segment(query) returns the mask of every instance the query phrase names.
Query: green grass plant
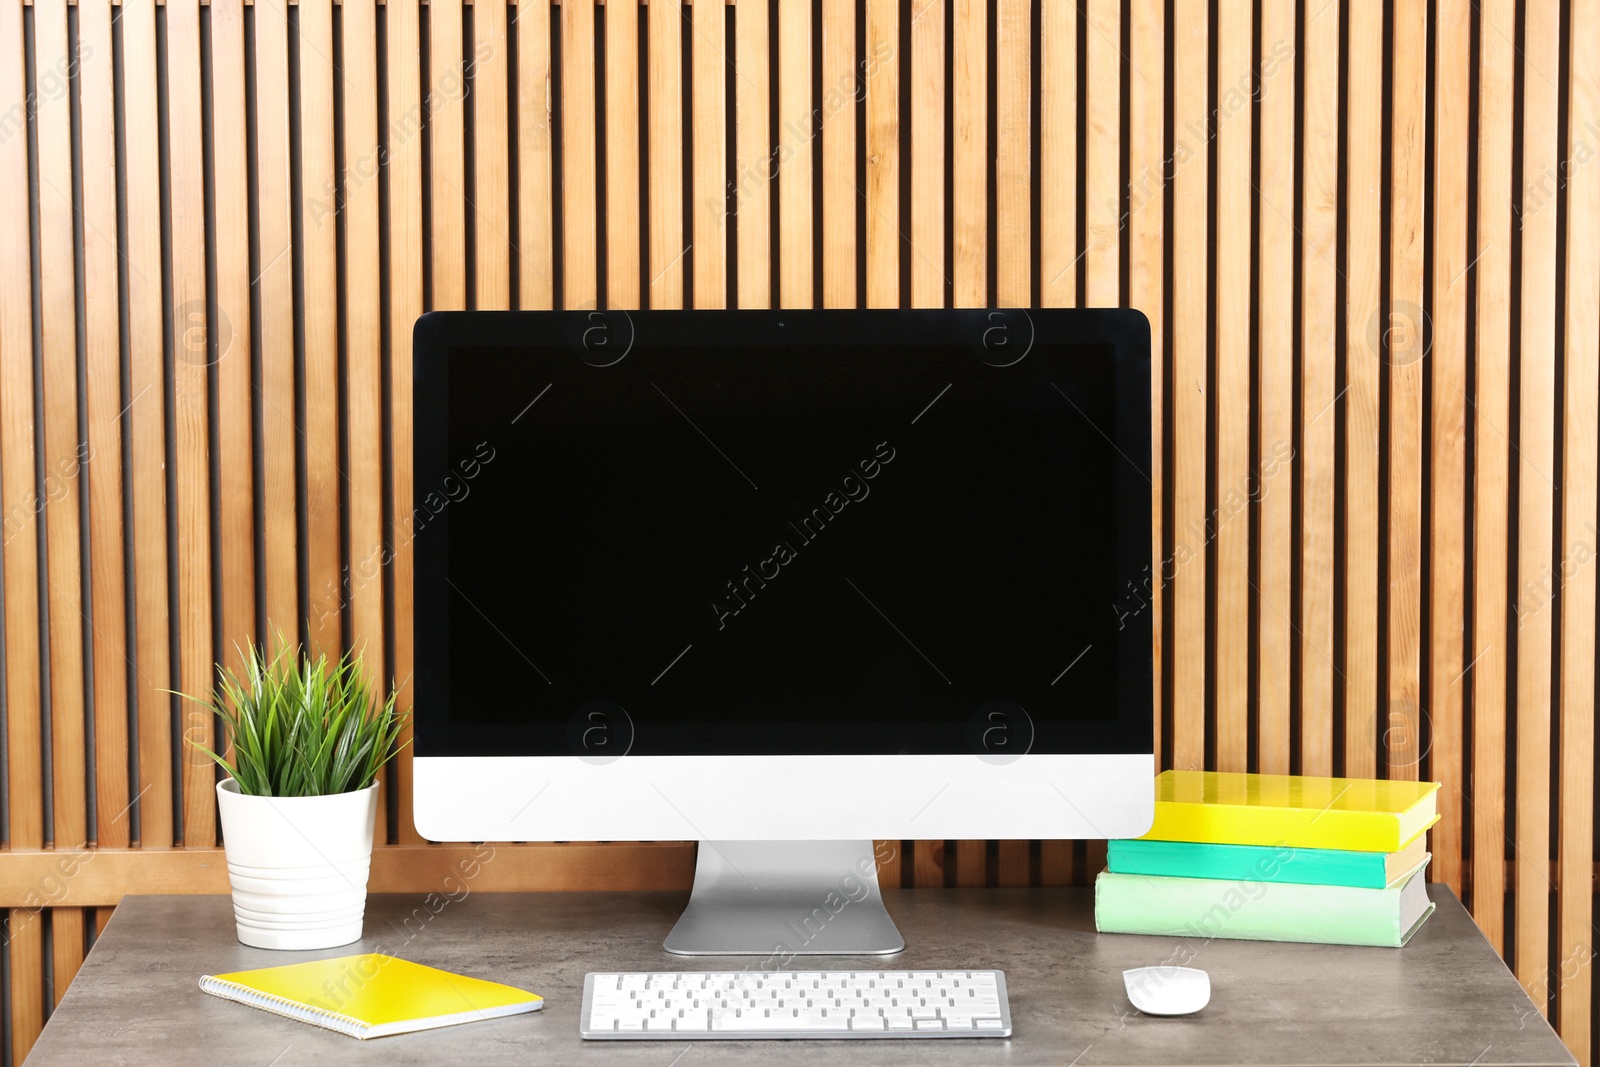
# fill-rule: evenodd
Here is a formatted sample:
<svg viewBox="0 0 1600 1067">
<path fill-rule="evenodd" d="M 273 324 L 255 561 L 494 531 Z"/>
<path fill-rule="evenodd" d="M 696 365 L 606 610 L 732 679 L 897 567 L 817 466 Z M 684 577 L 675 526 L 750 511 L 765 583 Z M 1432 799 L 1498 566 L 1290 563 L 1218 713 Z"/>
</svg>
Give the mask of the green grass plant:
<svg viewBox="0 0 1600 1067">
<path fill-rule="evenodd" d="M 313 659 L 279 639 L 275 654 L 254 643 L 242 652 L 243 670 L 218 666 L 218 683 L 209 700 L 180 694 L 220 716 L 226 727 L 225 756 L 199 743 L 190 742 L 234 778 L 242 794 L 263 796 L 290 797 L 327 795 L 360 790 L 372 785 L 382 767 L 404 747 L 397 744 L 410 713 L 396 713 L 397 689 L 392 689 L 380 703 L 365 675 L 361 654 L 350 651 L 331 666 L 325 654 Z"/>
</svg>

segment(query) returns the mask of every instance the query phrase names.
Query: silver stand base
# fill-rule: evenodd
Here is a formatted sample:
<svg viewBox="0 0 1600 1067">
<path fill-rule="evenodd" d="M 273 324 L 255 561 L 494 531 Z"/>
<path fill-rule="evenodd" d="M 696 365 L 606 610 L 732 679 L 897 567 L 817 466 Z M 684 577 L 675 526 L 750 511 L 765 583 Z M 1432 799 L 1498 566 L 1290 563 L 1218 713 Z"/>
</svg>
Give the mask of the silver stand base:
<svg viewBox="0 0 1600 1067">
<path fill-rule="evenodd" d="M 759 955 L 772 958 L 774 968 L 782 968 L 790 957 L 805 955 L 888 955 L 904 950 L 904 941 L 884 907 L 878 884 L 874 849 L 872 841 L 780 841 L 706 842 L 700 844 L 691 899 L 680 919 L 666 939 L 665 950 L 680 955 Z"/>
</svg>

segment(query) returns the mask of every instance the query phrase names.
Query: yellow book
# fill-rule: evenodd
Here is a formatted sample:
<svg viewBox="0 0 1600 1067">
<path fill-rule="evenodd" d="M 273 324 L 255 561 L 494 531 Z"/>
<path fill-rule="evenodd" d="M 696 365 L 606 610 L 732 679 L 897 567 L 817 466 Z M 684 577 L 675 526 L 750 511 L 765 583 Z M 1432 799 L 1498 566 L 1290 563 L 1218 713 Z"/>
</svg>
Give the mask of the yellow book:
<svg viewBox="0 0 1600 1067">
<path fill-rule="evenodd" d="M 1198 771 L 1167 770 L 1157 777 L 1154 825 L 1142 839 L 1377 852 L 1398 852 L 1439 819 L 1435 806 L 1439 783 Z"/>
<path fill-rule="evenodd" d="M 536 1011 L 544 1005 L 541 997 L 513 987 L 460 975 L 381 954 L 366 954 L 202 977 L 199 988 L 208 993 L 363 1039 Z"/>
</svg>

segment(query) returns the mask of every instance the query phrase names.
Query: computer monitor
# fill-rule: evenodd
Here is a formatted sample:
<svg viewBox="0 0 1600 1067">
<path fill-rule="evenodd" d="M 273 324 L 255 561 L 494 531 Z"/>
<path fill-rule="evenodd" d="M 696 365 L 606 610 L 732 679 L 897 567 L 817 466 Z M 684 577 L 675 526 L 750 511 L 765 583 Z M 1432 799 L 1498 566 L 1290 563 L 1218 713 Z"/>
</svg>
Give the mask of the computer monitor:
<svg viewBox="0 0 1600 1067">
<path fill-rule="evenodd" d="M 872 839 L 1101 838 L 1142 835 L 1153 821 L 1151 436 L 1149 322 L 1130 310 L 431 312 L 415 324 L 415 709 L 414 819 L 430 840 L 695 840 L 700 842 L 692 901 L 665 945 L 686 954 L 886 954 L 904 946 L 879 896 Z"/>
</svg>

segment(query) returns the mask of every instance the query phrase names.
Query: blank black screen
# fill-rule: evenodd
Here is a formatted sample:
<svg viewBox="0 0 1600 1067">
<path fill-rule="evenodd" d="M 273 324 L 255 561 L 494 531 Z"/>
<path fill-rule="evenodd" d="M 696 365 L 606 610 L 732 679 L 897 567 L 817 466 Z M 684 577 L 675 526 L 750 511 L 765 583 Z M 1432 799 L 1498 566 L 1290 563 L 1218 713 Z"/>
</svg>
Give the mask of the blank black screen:
<svg viewBox="0 0 1600 1067">
<path fill-rule="evenodd" d="M 509 737 L 528 752 L 571 752 L 573 721 L 586 707 L 625 708 L 633 754 L 924 752 L 965 751 L 989 708 L 1022 709 L 1034 751 L 1110 751 L 1103 725 L 1118 715 L 1118 641 L 1126 641 L 1126 586 L 1144 579 L 1127 561 L 1149 562 L 1148 482 L 1117 445 L 1117 368 L 1111 345 L 1043 345 L 1009 368 L 982 362 L 965 343 L 897 348 L 842 345 L 639 347 L 613 366 L 590 366 L 565 347 L 460 347 L 449 352 L 446 405 L 449 470 L 432 501 L 446 519 L 417 533 L 447 541 L 443 660 L 450 726 L 469 751 L 495 752 Z M 1118 513 L 1146 516 L 1134 552 L 1118 552 Z M 1143 508 L 1118 499 L 1132 467 Z"/>
</svg>

